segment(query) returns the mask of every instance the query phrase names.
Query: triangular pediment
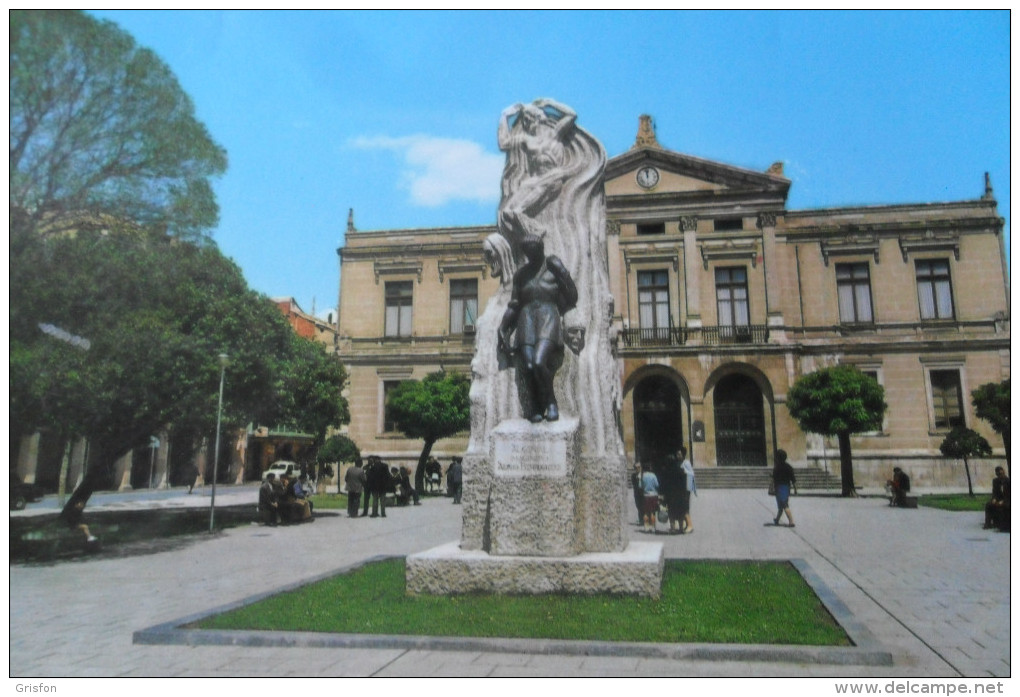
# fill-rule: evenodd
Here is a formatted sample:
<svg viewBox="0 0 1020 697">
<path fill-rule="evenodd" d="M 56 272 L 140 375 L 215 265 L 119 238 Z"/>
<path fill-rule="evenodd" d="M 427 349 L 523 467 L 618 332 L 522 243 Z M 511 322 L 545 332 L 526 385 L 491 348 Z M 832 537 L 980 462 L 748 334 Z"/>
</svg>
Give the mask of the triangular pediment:
<svg viewBox="0 0 1020 697">
<path fill-rule="evenodd" d="M 750 192 L 767 193 L 785 198 L 790 186 L 790 181 L 781 175 L 779 170 L 774 168 L 768 172 L 759 172 L 659 148 L 647 147 L 632 149 L 609 160 L 606 167 L 606 192 L 608 196 L 617 196 L 659 194 L 696 194 L 708 192 Z"/>
</svg>

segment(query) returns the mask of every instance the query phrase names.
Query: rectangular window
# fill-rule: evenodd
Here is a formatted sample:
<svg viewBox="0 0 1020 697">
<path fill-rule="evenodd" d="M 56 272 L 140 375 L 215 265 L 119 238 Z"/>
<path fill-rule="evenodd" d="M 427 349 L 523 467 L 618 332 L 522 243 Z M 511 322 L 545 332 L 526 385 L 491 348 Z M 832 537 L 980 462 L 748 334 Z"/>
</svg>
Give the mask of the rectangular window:
<svg viewBox="0 0 1020 697">
<path fill-rule="evenodd" d="M 726 231 L 743 230 L 743 218 L 738 217 L 736 218 L 730 218 L 714 219 L 714 231 Z"/>
<path fill-rule="evenodd" d="M 661 223 L 637 224 L 637 235 L 661 235 L 665 234 L 665 223 L 659 222 Z"/>
<path fill-rule="evenodd" d="M 392 417 L 388 403 L 389 397 L 391 393 L 400 383 L 400 381 L 385 381 L 383 384 L 383 432 L 389 433 L 398 431 L 398 426 L 396 422 Z"/>
<path fill-rule="evenodd" d="M 858 263 L 836 264 L 837 287 L 840 321 L 844 323 L 873 323 L 873 316 L 871 300 L 869 266 L 867 262 Z"/>
<path fill-rule="evenodd" d="M 954 318 L 949 262 L 945 260 L 917 260 L 916 265 L 916 271 L 920 316 L 922 320 L 949 319 Z"/>
<path fill-rule="evenodd" d="M 964 426 L 961 380 L 959 370 L 944 369 L 942 370 L 930 370 L 929 377 L 931 386 L 934 417 L 934 425 L 936 429 L 950 429 L 957 426 Z"/>
<path fill-rule="evenodd" d="M 463 334 L 466 327 L 470 327 L 469 331 L 473 330 L 476 324 L 478 304 L 477 289 L 477 279 L 450 279 L 450 334 Z"/>
<path fill-rule="evenodd" d="M 638 288 L 639 323 L 642 339 L 651 339 L 668 340 L 669 336 L 670 319 L 669 298 L 669 271 L 661 270 L 655 271 L 639 271 L 637 276 Z"/>
<path fill-rule="evenodd" d="M 749 317 L 747 276 L 746 267 L 732 267 L 730 268 L 716 268 L 715 275 L 717 301 L 718 323 L 719 327 L 740 327 L 749 325 Z"/>
<path fill-rule="evenodd" d="M 386 337 L 407 337 L 411 335 L 412 329 L 412 291 L 413 285 L 411 281 L 400 281 L 385 283 L 385 329 L 384 333 Z"/>
</svg>

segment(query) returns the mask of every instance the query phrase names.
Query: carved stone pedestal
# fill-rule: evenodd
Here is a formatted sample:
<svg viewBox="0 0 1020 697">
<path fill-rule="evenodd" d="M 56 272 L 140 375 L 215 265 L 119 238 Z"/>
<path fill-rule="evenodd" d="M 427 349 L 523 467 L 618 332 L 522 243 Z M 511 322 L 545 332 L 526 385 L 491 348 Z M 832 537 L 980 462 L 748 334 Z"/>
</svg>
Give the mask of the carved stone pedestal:
<svg viewBox="0 0 1020 697">
<path fill-rule="evenodd" d="M 456 541 L 429 550 L 408 556 L 406 562 L 407 593 L 445 595 L 465 593 L 529 594 L 562 593 L 589 595 L 603 593 L 642 596 L 656 598 L 660 596 L 664 563 L 663 544 L 647 542 L 631 542 L 622 553 L 585 553 L 569 557 L 494 556 L 480 550 L 462 550 Z"/>
<path fill-rule="evenodd" d="M 493 432 L 490 462 L 493 477 L 489 492 L 488 512 L 489 552 L 497 556 L 570 556 L 582 551 L 576 531 L 578 522 L 575 488 L 579 455 L 577 451 L 577 419 L 572 419 L 534 424 L 521 419 L 503 421 Z"/>
<path fill-rule="evenodd" d="M 663 568 L 663 547 L 661 543 L 629 543 L 623 536 L 623 506 L 625 491 L 622 463 L 615 456 L 584 457 L 579 453 L 578 420 L 566 418 L 556 422 L 535 424 L 520 419 L 504 421 L 492 431 L 490 457 L 470 462 L 465 476 L 479 500 L 465 502 L 465 519 L 472 529 L 485 530 L 481 546 L 454 542 L 407 557 L 407 592 L 414 594 L 453 594 L 469 592 L 536 594 L 561 592 L 586 594 L 607 593 L 659 597 Z"/>
</svg>

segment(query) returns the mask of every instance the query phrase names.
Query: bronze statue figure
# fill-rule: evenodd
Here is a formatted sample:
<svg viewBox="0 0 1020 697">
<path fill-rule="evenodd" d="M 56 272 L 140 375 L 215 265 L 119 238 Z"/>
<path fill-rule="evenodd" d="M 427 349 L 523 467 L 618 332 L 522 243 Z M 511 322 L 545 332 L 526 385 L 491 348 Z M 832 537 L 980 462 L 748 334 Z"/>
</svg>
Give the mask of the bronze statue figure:
<svg viewBox="0 0 1020 697">
<path fill-rule="evenodd" d="M 499 327 L 499 348 L 506 352 L 517 351 L 523 371 L 531 422 L 537 423 L 543 420 L 556 421 L 559 417 L 558 406 L 553 386 L 553 379 L 563 359 L 564 333 L 562 327 L 562 315 L 577 305 L 578 293 L 574 281 L 561 260 L 555 255 L 545 256 L 543 238 L 533 235 L 525 235 L 521 241 L 521 250 L 527 261 L 516 270 L 513 279 L 512 297 Z"/>
</svg>

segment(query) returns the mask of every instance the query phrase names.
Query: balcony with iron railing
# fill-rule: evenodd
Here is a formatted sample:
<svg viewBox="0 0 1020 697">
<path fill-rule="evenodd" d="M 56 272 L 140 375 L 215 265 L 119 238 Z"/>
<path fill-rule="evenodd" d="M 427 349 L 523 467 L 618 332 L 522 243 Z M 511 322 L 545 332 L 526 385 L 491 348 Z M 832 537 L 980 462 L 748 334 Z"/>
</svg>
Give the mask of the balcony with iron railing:
<svg viewBox="0 0 1020 697">
<path fill-rule="evenodd" d="M 621 332 L 622 348 L 627 349 L 646 349 L 680 347 L 693 345 L 710 346 L 721 346 L 746 344 L 751 345 L 768 343 L 769 329 L 767 325 L 716 325 L 718 326 L 686 327 L 637 328 L 626 329 Z"/>
</svg>

